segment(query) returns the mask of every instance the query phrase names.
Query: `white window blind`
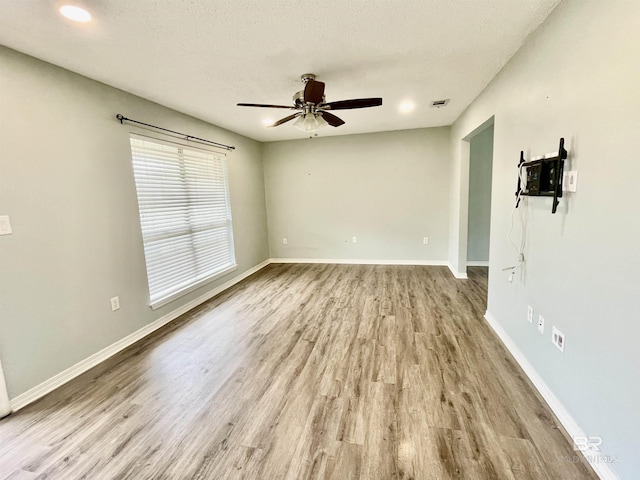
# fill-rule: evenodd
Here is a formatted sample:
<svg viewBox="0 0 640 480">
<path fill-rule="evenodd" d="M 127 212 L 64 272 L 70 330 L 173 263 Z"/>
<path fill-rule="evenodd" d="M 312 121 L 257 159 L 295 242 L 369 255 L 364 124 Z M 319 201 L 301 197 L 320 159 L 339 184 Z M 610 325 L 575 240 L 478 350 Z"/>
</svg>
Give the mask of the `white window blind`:
<svg viewBox="0 0 640 480">
<path fill-rule="evenodd" d="M 226 157 L 221 154 L 133 135 L 130 140 L 147 270 L 151 307 L 156 308 L 193 289 L 236 268 L 227 172 L 226 167 Z"/>
</svg>

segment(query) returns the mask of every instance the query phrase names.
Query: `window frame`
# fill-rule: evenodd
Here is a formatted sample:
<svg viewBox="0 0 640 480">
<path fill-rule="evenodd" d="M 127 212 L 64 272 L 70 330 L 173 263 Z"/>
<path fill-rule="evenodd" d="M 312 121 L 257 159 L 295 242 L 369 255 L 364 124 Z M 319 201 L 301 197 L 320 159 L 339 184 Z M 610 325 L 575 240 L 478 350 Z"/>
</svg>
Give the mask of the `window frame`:
<svg viewBox="0 0 640 480">
<path fill-rule="evenodd" d="M 213 149 L 182 143 L 173 138 L 169 140 L 131 131 L 129 137 L 130 159 L 138 209 L 138 216 L 144 254 L 145 266 L 145 271 L 147 279 L 147 289 L 149 296 L 149 305 L 151 309 L 156 310 L 181 297 L 200 288 L 206 284 L 229 274 L 238 269 L 235 253 L 235 246 L 231 202 L 231 195 L 226 154 Z M 164 296 L 158 297 L 159 292 L 155 292 L 156 298 L 152 300 L 154 296 L 151 290 L 151 279 L 149 275 L 149 258 L 147 247 L 151 242 L 145 240 L 145 231 L 143 225 L 143 210 L 141 206 L 138 188 L 139 179 L 136 173 L 136 168 L 134 158 L 134 146 L 132 140 L 149 142 L 183 150 L 188 150 L 212 156 L 213 162 L 220 162 L 223 174 L 225 206 L 227 212 L 226 231 L 229 249 L 226 253 L 231 260 L 230 264 L 221 265 L 219 269 L 212 271 L 210 275 L 200 278 L 194 277 L 188 285 L 171 292 Z M 184 168 L 185 159 L 182 152 L 177 155 L 180 163 L 180 169 Z M 190 235 L 191 243 L 193 240 L 194 230 Z M 190 222 L 189 227 L 195 227 Z"/>
</svg>

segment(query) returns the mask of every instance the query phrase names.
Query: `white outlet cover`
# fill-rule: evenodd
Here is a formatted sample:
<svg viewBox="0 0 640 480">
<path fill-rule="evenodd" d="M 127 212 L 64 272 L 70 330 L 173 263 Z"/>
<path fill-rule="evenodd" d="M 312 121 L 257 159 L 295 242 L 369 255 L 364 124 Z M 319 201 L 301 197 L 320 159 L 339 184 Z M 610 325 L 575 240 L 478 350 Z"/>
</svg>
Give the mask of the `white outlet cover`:
<svg viewBox="0 0 640 480">
<path fill-rule="evenodd" d="M 533 323 L 534 310 L 532 306 L 528 306 L 527 311 L 527 319 L 529 323 Z"/>
<path fill-rule="evenodd" d="M 285 245 L 289 244 L 288 243 L 288 239 L 285 237 L 282 238 L 282 243 Z"/>
<path fill-rule="evenodd" d="M 352 242 L 355 243 L 357 243 L 357 237 L 355 236 L 352 237 Z"/>
<path fill-rule="evenodd" d="M 566 341 L 565 339 L 565 335 L 554 326 L 553 325 L 552 331 L 552 335 L 551 339 L 553 344 L 562 352 L 564 352 L 565 345 Z"/>
<path fill-rule="evenodd" d="M 423 237 L 423 243 L 424 245 L 428 245 L 429 243 L 429 237 Z"/>
<path fill-rule="evenodd" d="M 538 317 L 538 325 L 537 327 L 539 332 L 542 334 L 544 333 L 544 325 L 545 321 L 543 317 L 540 314 Z"/>
</svg>

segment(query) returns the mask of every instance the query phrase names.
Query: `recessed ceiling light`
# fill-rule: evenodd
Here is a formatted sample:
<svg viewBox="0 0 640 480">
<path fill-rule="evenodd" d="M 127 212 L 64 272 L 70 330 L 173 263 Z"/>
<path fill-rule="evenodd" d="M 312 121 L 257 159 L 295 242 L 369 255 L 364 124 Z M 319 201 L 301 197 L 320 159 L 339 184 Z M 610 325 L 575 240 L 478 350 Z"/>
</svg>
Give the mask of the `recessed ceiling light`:
<svg viewBox="0 0 640 480">
<path fill-rule="evenodd" d="M 400 104 L 399 108 L 400 112 L 405 113 L 411 112 L 411 111 L 415 109 L 415 104 L 411 101 L 404 101 L 404 102 Z"/>
<path fill-rule="evenodd" d="M 266 118 L 262 120 L 262 124 L 266 127 L 269 127 L 273 125 L 274 121 L 272 119 Z"/>
<path fill-rule="evenodd" d="M 62 15 L 71 20 L 78 22 L 89 22 L 92 18 L 90 13 L 86 10 L 82 8 L 76 6 L 68 5 L 64 5 L 59 10 Z"/>
</svg>

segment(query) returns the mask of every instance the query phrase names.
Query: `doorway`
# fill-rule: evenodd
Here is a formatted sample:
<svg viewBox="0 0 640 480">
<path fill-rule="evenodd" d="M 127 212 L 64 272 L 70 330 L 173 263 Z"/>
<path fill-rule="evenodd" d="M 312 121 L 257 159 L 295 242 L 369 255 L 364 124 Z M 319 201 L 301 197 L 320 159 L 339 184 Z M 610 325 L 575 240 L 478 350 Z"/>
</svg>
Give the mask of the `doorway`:
<svg viewBox="0 0 640 480">
<path fill-rule="evenodd" d="M 494 127 L 490 126 L 470 139 L 469 160 L 468 210 L 467 227 L 467 267 L 477 266 L 488 267 L 489 263 L 489 251 L 492 177 L 493 159 L 493 149 Z"/>
<path fill-rule="evenodd" d="M 491 182 L 493 170 L 493 148 L 495 133 L 493 115 L 461 139 L 458 169 L 454 173 L 458 181 L 454 183 L 450 259 L 450 268 L 456 278 L 470 278 L 469 273 L 475 273 L 478 267 L 486 284 L 488 274 L 488 265 L 490 261 L 489 240 L 489 229 L 491 205 L 490 201 L 492 188 Z M 482 157 L 479 159 L 475 158 L 472 165 L 471 154 L 472 145 L 475 157 Z M 469 234 L 471 237 L 471 245 L 468 245 Z M 482 205 L 475 205 L 478 200 Z"/>
<path fill-rule="evenodd" d="M 466 272 L 469 279 L 478 285 L 480 294 L 485 302 L 487 301 L 488 287 L 488 276 L 490 245 L 490 230 L 494 132 L 494 126 L 492 122 L 487 127 L 478 131 L 468 139 L 469 147 L 467 218 L 466 230 L 467 234 L 466 255 Z"/>
</svg>

